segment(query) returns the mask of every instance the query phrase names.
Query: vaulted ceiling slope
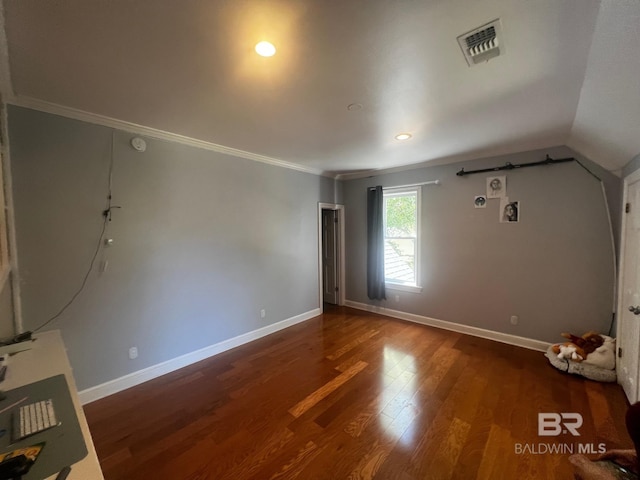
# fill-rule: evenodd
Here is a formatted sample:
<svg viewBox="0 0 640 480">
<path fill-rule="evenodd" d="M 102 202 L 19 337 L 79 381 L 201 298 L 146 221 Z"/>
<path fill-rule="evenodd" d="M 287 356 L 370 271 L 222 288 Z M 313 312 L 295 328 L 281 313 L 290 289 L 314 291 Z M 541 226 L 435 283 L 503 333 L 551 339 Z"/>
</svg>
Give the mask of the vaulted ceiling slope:
<svg viewBox="0 0 640 480">
<path fill-rule="evenodd" d="M 611 170 L 618 170 L 640 153 L 640 0 L 607 0 L 602 3 L 597 21 L 580 98 L 568 145 L 594 161 Z"/>
<path fill-rule="evenodd" d="M 353 0 L 338 2 L 311 0 L 132 0 L 44 2 L 40 0 L 3 0 L 9 75 L 3 94 L 12 103 L 27 105 L 51 104 L 137 124 L 285 162 L 310 171 L 344 174 L 435 161 L 456 161 L 566 144 L 612 171 L 621 168 L 640 152 L 640 30 L 640 2 L 636 0 L 395 0 Z M 502 25 L 501 55 L 469 68 L 456 38 L 499 17 Z M 255 54 L 254 45 L 261 40 L 269 40 L 278 48 L 275 56 L 266 59 Z M 393 137 L 404 131 L 413 136 L 402 143 Z"/>
</svg>

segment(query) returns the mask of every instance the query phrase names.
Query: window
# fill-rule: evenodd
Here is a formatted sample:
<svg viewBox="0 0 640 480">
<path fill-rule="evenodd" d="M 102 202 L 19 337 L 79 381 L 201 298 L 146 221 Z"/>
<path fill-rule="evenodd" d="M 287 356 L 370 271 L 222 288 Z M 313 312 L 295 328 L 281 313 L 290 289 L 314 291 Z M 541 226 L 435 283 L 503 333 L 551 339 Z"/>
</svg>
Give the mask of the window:
<svg viewBox="0 0 640 480">
<path fill-rule="evenodd" d="M 388 288 L 415 291 L 420 291 L 419 282 L 419 237 L 420 187 L 384 189 L 384 216 L 385 252 L 385 280 Z"/>
</svg>

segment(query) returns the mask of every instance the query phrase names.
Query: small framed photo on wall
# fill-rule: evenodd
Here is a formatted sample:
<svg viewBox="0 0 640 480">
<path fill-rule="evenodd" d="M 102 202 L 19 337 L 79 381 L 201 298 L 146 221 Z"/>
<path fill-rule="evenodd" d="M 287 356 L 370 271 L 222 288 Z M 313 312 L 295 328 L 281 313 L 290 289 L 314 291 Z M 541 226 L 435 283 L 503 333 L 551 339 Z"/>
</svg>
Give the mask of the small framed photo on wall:
<svg viewBox="0 0 640 480">
<path fill-rule="evenodd" d="M 486 206 L 487 200 L 485 195 L 479 195 L 474 197 L 474 207 L 477 208 L 486 208 Z"/>
<path fill-rule="evenodd" d="M 502 197 L 500 203 L 500 223 L 518 223 L 520 220 L 520 201 L 510 201 L 508 197 Z"/>
<path fill-rule="evenodd" d="M 506 196 L 506 176 L 494 176 L 492 177 L 487 177 L 486 180 L 487 198 L 501 198 Z"/>
</svg>

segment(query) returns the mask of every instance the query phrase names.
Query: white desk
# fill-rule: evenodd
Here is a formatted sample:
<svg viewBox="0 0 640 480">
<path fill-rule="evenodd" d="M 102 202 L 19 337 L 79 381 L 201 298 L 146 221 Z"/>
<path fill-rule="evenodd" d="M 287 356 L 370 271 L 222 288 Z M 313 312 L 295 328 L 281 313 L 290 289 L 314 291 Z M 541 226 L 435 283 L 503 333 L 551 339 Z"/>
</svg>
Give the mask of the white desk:
<svg viewBox="0 0 640 480">
<path fill-rule="evenodd" d="M 77 394 L 77 390 L 60 332 L 56 330 L 34 335 L 36 339 L 31 350 L 21 352 L 11 356 L 7 364 L 8 368 L 5 380 L 0 386 L 4 390 L 9 390 L 57 375 L 64 374 L 69 386 L 76 413 L 84 438 L 88 453 L 86 457 L 77 463 L 72 465 L 68 480 L 104 480 L 85 416 Z M 45 480 L 55 480 L 55 475 Z"/>
</svg>

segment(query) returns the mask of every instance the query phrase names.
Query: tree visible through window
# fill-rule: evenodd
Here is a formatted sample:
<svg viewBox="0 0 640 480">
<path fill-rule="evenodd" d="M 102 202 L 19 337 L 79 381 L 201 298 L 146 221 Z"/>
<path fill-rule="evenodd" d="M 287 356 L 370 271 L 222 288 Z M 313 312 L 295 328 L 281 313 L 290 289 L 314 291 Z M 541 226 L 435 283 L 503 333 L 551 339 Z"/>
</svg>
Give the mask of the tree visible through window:
<svg viewBox="0 0 640 480">
<path fill-rule="evenodd" d="M 418 222 L 419 188 L 410 188 L 408 189 L 389 189 L 384 191 L 384 221 L 385 243 L 385 278 L 387 282 L 415 286 L 418 282 Z"/>
</svg>

